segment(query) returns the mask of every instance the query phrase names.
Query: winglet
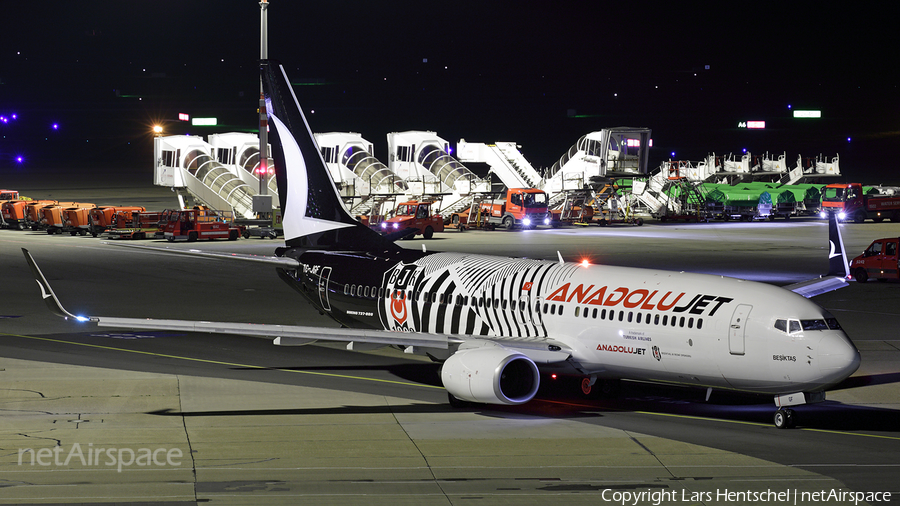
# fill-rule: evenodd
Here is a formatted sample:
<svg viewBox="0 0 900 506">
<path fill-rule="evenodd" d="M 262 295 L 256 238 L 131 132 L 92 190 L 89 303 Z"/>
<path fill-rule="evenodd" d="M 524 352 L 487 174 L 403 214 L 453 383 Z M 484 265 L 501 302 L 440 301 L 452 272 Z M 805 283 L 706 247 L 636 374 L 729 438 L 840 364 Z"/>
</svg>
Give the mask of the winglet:
<svg viewBox="0 0 900 506">
<path fill-rule="evenodd" d="M 89 321 L 89 318 L 76 316 L 65 309 L 55 294 L 46 278 L 27 249 L 22 248 L 25 257 L 41 290 L 43 299 L 50 311 L 59 316 L 67 319 L 70 318 L 80 321 Z"/>
<path fill-rule="evenodd" d="M 848 280 L 851 276 L 844 246 L 837 218 L 834 213 L 829 213 L 829 270 L 827 274 L 821 277 L 783 287 L 807 298 L 839 289 L 848 286 Z"/>
<path fill-rule="evenodd" d="M 829 213 L 829 270 L 826 276 L 838 276 L 846 278 L 850 278 L 850 271 L 845 249 L 837 219 L 836 213 Z"/>
</svg>

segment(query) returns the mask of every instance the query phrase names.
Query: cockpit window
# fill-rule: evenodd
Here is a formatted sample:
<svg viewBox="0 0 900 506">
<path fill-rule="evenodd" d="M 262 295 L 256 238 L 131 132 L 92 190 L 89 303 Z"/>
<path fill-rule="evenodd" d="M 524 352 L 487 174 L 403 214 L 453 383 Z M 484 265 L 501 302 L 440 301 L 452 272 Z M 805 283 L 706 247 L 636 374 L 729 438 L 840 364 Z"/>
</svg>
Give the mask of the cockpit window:
<svg viewBox="0 0 900 506">
<path fill-rule="evenodd" d="M 774 326 L 776 329 L 786 333 L 794 333 L 802 330 L 806 331 L 819 330 L 840 330 L 841 328 L 839 324 L 835 318 L 828 318 L 824 319 L 798 320 L 776 319 Z"/>
<path fill-rule="evenodd" d="M 828 326 L 824 320 L 800 320 L 803 330 L 828 330 Z"/>
</svg>

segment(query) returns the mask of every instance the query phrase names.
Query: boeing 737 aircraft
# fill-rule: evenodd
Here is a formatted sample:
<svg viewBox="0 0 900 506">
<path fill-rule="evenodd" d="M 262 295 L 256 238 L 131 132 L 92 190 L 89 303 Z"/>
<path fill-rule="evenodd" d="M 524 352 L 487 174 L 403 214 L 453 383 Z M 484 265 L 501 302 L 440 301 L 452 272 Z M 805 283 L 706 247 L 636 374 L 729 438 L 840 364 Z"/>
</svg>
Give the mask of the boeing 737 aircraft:
<svg viewBox="0 0 900 506">
<path fill-rule="evenodd" d="M 452 403 L 521 404 L 536 395 L 540 383 L 539 364 L 566 365 L 584 377 L 582 387 L 587 393 L 598 378 L 666 382 L 710 389 L 728 389 L 772 395 L 778 408 L 773 420 L 778 428 L 794 425 L 793 412 L 786 407 L 824 400 L 824 390 L 849 377 L 859 367 L 859 352 L 831 314 L 805 298 L 846 285 L 846 262 L 837 225 L 832 221 L 832 275 L 784 289 L 766 284 L 712 275 L 471 254 L 405 250 L 352 218 L 342 203 L 284 70 L 275 61 L 260 62 L 284 222 L 285 244 L 273 257 L 245 256 L 241 259 L 273 264 L 282 279 L 344 328 L 162 320 L 72 315 L 61 304 L 30 254 L 24 251 L 50 309 L 63 317 L 108 327 L 230 333 L 274 338 L 275 345 L 305 344 L 315 340 L 347 341 L 357 351 L 391 344 L 442 361 L 441 378 Z M 233 259 L 235 254 L 195 253 Z"/>
</svg>

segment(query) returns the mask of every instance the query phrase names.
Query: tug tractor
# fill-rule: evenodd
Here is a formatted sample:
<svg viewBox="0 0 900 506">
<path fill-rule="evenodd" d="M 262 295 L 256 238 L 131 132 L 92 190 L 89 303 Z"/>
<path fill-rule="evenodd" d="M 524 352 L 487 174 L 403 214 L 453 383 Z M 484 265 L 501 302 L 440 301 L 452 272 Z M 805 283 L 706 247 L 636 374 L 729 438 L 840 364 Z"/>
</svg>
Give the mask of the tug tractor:
<svg viewBox="0 0 900 506">
<path fill-rule="evenodd" d="M 416 235 L 421 235 L 426 239 L 432 239 L 434 231 L 441 232 L 445 231 L 442 215 L 432 212 L 433 201 L 410 201 L 399 204 L 396 209 L 394 216 L 381 222 L 380 227 L 383 234 L 395 234 L 405 230 L 416 229 L 415 234 L 411 234 L 405 237 L 410 238 Z"/>
</svg>

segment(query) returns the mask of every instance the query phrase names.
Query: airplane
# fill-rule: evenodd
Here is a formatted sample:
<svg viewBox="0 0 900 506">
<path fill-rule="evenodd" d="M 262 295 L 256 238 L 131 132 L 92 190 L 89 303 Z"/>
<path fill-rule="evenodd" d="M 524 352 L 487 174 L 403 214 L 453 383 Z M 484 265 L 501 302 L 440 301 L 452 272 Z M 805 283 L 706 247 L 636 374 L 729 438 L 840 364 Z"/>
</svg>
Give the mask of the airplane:
<svg viewBox="0 0 900 506">
<path fill-rule="evenodd" d="M 285 244 L 271 256 L 173 250 L 177 253 L 274 264 L 279 277 L 342 328 L 72 315 L 63 307 L 28 250 L 22 249 L 51 311 L 67 319 L 109 327 L 225 333 L 272 338 L 275 345 L 303 345 L 318 340 L 345 341 L 349 350 L 368 350 L 389 345 L 442 362 L 440 377 L 453 407 L 474 403 L 513 405 L 529 402 L 538 392 L 542 367 L 564 366 L 582 376 L 581 389 L 588 394 L 598 380 L 639 380 L 706 388 L 732 390 L 772 395 L 777 407 L 773 420 L 778 429 L 795 426 L 793 406 L 824 401 L 825 390 L 847 378 L 859 368 L 860 353 L 834 317 L 807 297 L 846 286 L 849 273 L 837 221 L 830 221 L 829 275 L 785 287 L 713 275 L 577 263 L 557 261 L 406 249 L 394 244 L 397 237 L 383 236 L 352 218 L 340 198 L 284 70 L 276 60 L 259 61 L 284 224 Z"/>
</svg>

